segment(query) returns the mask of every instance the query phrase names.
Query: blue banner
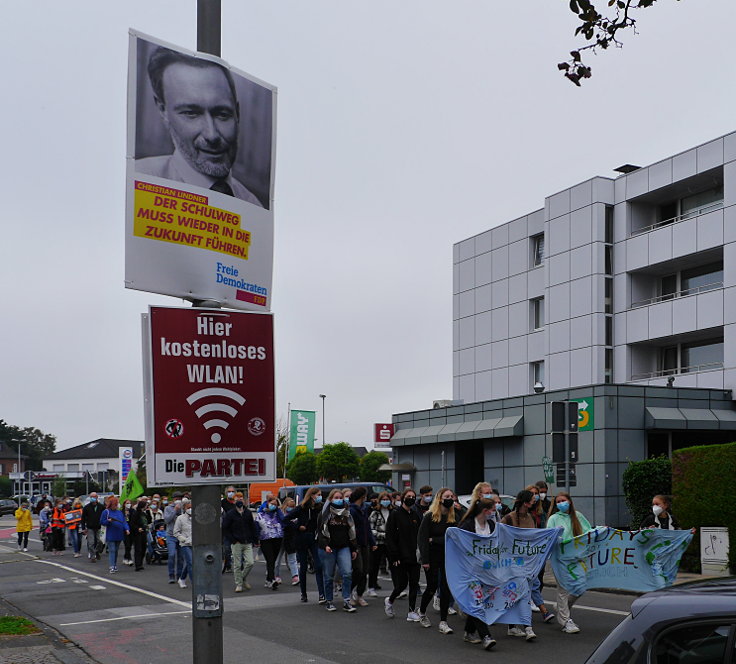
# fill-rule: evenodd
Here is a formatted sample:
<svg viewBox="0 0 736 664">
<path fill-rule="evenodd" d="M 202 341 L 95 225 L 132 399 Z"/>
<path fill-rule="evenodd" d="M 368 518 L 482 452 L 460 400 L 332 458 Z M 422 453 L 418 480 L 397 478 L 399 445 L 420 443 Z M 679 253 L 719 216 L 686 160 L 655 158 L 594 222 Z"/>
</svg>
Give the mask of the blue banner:
<svg viewBox="0 0 736 664">
<path fill-rule="evenodd" d="M 580 536 L 562 541 L 554 549 L 551 560 L 556 579 L 569 593 L 577 596 L 592 588 L 606 588 L 645 591 L 656 590 L 670 585 L 674 582 L 682 554 L 689 544 L 693 536 L 689 531 L 650 529 L 628 532 L 600 526 Z"/>
<path fill-rule="evenodd" d="M 447 530 L 445 539 L 446 573 L 448 584 L 453 596 L 464 612 L 478 618 L 488 624 L 499 622 L 510 624 L 531 624 L 530 583 L 539 573 L 549 556 L 562 529 L 526 529 L 497 524 L 491 536 L 483 536 L 454 527 Z"/>
</svg>

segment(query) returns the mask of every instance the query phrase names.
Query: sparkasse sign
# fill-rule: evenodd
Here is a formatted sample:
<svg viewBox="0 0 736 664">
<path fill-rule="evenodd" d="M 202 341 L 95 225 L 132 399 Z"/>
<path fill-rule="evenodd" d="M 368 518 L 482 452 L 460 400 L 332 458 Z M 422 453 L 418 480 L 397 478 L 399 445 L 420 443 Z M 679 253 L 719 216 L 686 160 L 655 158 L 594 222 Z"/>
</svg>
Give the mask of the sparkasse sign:
<svg viewBox="0 0 736 664">
<path fill-rule="evenodd" d="M 273 320 L 271 315 L 206 309 L 150 307 L 144 321 L 146 424 L 146 447 L 148 484 L 152 486 L 218 484 L 237 482 L 273 481 L 275 477 L 275 424 L 274 399 Z"/>
</svg>

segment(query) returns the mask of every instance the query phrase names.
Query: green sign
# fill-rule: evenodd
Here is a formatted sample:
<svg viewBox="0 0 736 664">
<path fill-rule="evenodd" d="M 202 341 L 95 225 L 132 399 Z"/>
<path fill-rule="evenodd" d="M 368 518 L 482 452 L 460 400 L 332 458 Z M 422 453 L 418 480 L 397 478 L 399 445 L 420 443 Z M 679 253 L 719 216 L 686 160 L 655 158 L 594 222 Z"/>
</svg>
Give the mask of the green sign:
<svg viewBox="0 0 736 664">
<path fill-rule="evenodd" d="M 288 457 L 289 461 L 298 453 L 305 452 L 314 452 L 314 447 L 316 416 L 316 411 L 292 410 L 291 415 L 289 439 L 289 453 Z"/>
<path fill-rule="evenodd" d="M 568 401 L 577 402 L 578 404 L 578 430 L 583 431 L 594 430 L 594 404 L 592 398 L 580 398 L 578 399 L 571 399 Z"/>
<path fill-rule="evenodd" d="M 545 480 L 548 484 L 554 483 L 555 477 L 553 464 L 550 458 L 545 456 L 542 463 Z"/>
</svg>

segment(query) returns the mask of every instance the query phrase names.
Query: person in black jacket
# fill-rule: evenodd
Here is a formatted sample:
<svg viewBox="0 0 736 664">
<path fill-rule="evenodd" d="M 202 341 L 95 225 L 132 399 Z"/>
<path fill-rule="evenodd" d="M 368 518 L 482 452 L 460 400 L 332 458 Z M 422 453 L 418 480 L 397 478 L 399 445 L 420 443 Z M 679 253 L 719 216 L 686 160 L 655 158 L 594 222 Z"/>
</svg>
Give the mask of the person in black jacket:
<svg viewBox="0 0 736 664">
<path fill-rule="evenodd" d="M 82 532 L 86 537 L 88 553 L 88 557 L 91 563 L 96 563 L 100 556 L 98 549 L 100 542 L 99 536 L 101 527 L 100 521 L 100 517 L 104 509 L 103 505 L 99 503 L 97 492 L 91 492 L 89 498 L 89 502 L 84 507 L 82 511 L 82 517 L 80 527 Z"/>
<path fill-rule="evenodd" d="M 223 566 L 222 573 L 224 574 L 232 571 L 231 541 L 228 540 L 226 535 L 223 530 L 222 535 L 222 544 Z M 225 495 L 221 501 L 221 505 L 223 517 L 229 511 L 235 508 L 236 494 L 236 488 L 231 485 L 226 488 Z"/>
<path fill-rule="evenodd" d="M 407 621 L 414 622 L 420 622 L 420 617 L 416 610 L 416 600 L 419 588 L 420 567 L 417 557 L 417 538 L 420 522 L 420 516 L 412 508 L 416 501 L 416 492 L 410 488 L 405 488 L 401 495 L 401 507 L 391 511 L 386 526 L 386 546 L 388 558 L 395 571 L 393 576 L 394 588 L 390 596 L 385 599 L 385 612 L 388 617 L 395 617 L 393 603 L 408 585 L 409 589 L 409 612 L 407 616 Z"/>
<path fill-rule="evenodd" d="M 655 495 L 652 500 L 652 510 L 642 521 L 640 525 L 640 529 L 651 528 L 658 528 L 668 530 L 680 530 L 681 528 L 675 517 L 671 513 L 671 501 L 669 497 L 664 495 Z"/>
<path fill-rule="evenodd" d="M 135 508 L 130 510 L 129 522 L 131 535 L 133 542 L 135 571 L 140 571 L 144 569 L 143 562 L 147 546 L 147 532 L 150 525 L 146 510 L 148 502 L 144 499 L 140 499 Z"/>
<path fill-rule="evenodd" d="M 230 542 L 235 588 L 235 593 L 252 588 L 247 582 L 247 577 L 254 565 L 253 547 L 259 540 L 259 530 L 250 510 L 246 508 L 242 493 L 236 497 L 233 509 L 226 511 L 222 525 L 223 536 Z"/>
<path fill-rule="evenodd" d="M 362 597 L 366 589 L 367 576 L 369 569 L 371 552 L 375 552 L 377 548 L 375 539 L 372 534 L 368 518 L 369 516 L 365 509 L 364 504 L 367 494 L 367 489 L 362 486 L 356 488 L 351 495 L 350 512 L 354 522 L 356 531 L 357 554 L 352 563 L 352 584 L 351 605 L 356 606 L 367 606 L 367 601 Z"/>
<path fill-rule="evenodd" d="M 322 495 L 319 487 L 314 486 L 306 491 L 299 506 L 286 516 L 286 520 L 296 520 L 297 532 L 295 543 L 299 567 L 299 580 L 301 592 L 301 602 L 308 602 L 306 582 L 310 554 L 314 566 L 315 576 L 319 598 L 319 604 L 325 604 L 323 572 L 321 560 L 318 551 L 316 539 L 318 527 L 318 520 L 322 510 Z"/>
</svg>

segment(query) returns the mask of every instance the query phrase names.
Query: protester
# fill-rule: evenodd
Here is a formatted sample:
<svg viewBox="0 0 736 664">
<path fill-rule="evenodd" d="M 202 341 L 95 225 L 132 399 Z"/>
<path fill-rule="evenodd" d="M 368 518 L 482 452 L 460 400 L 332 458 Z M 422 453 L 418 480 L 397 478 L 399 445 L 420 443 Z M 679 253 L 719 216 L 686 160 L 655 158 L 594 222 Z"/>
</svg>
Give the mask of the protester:
<svg viewBox="0 0 736 664">
<path fill-rule="evenodd" d="M 416 609 L 416 601 L 419 588 L 420 565 L 417 559 L 417 539 L 420 522 L 417 512 L 412 509 L 416 501 L 416 492 L 410 488 L 405 488 L 401 495 L 401 507 L 391 511 L 386 526 L 386 547 L 389 560 L 394 569 L 393 579 L 394 585 L 391 595 L 385 599 L 385 614 L 393 619 L 395 614 L 393 605 L 395 601 L 405 589 L 409 586 L 409 611 L 407 615 L 407 622 L 420 622 L 421 618 Z"/>
<path fill-rule="evenodd" d="M 548 497 L 548 485 L 543 479 L 534 483 L 538 490 L 540 499 L 538 505 L 539 509 L 544 514 L 542 527 L 546 527 L 546 523 L 551 506 L 551 502 Z M 540 571 L 538 578 L 540 583 L 539 588 L 540 595 L 544 587 L 545 566 Z M 532 605 L 532 610 L 534 611 L 538 610 L 538 606 Z"/>
<path fill-rule="evenodd" d="M 528 514 L 531 516 L 535 523 L 535 528 L 545 528 L 546 526 L 547 515 L 542 509 L 539 489 L 535 484 L 526 486 L 524 490 L 532 493 L 533 497 L 533 506 L 528 510 Z"/>
<path fill-rule="evenodd" d="M 442 487 L 435 495 L 430 507 L 421 522 L 418 533 L 418 547 L 422 566 L 424 570 L 427 584 L 421 599 L 419 614 L 422 627 L 430 627 L 431 623 L 425 612 L 439 586 L 440 623 L 439 630 L 441 634 L 452 634 L 453 632 L 447 621 L 451 597 L 445 574 L 445 533 L 448 527 L 456 526 L 459 519 L 455 506 L 455 494 L 450 488 Z"/>
<path fill-rule="evenodd" d="M 260 531 L 260 547 L 266 562 L 266 581 L 265 586 L 274 590 L 278 589 L 279 582 L 276 578 L 275 571 L 275 563 L 282 544 L 284 532 L 283 527 L 283 516 L 279 508 L 278 498 L 272 497 L 267 503 L 267 508 L 257 514 L 256 518 Z"/>
<path fill-rule="evenodd" d="M 477 502 L 482 499 L 492 500 L 493 498 L 492 494 L 493 490 L 490 483 L 483 481 L 476 484 L 471 493 L 470 503 L 468 507 L 468 512 L 474 509 Z"/>
<path fill-rule="evenodd" d="M 671 502 L 669 497 L 660 494 L 653 497 L 651 511 L 642 521 L 640 525 L 640 529 L 651 528 L 658 528 L 666 530 L 677 530 L 681 529 L 677 521 L 671 513 Z"/>
<path fill-rule="evenodd" d="M 434 497 L 434 489 L 429 485 L 425 485 L 420 487 L 416 502 L 413 509 L 414 509 L 422 519 L 429 509 Z"/>
<path fill-rule="evenodd" d="M 481 494 L 480 498 L 472 503 L 472 508 L 468 509 L 459 525 L 463 529 L 481 535 L 488 536 L 495 531 L 495 523 L 491 518 L 495 510 L 495 504 L 493 500 L 486 498 Z M 491 650 L 496 644 L 496 640 L 492 637 L 488 625 L 483 621 L 469 614 L 466 618 L 464 641 L 473 644 L 481 643 L 484 650 Z"/>
<path fill-rule="evenodd" d="M 51 540 L 53 555 L 62 556 L 65 548 L 65 538 L 66 526 L 64 518 L 64 509 L 65 501 L 61 499 L 57 499 L 51 515 Z"/>
<path fill-rule="evenodd" d="M 293 498 L 285 498 L 281 506 L 282 517 L 284 517 L 283 523 L 284 535 L 281 548 L 277 557 L 275 565 L 275 578 L 281 584 L 280 569 L 282 559 L 285 559 L 291 578 L 291 585 L 299 585 L 298 564 L 296 550 L 297 525 L 294 521 L 285 519 L 295 508 L 295 502 Z"/>
<path fill-rule="evenodd" d="M 134 541 L 134 532 L 130 527 L 128 532 L 125 536 L 123 540 L 124 549 L 123 564 L 130 566 L 133 566 L 132 552 Z M 124 500 L 122 511 L 125 517 L 126 522 L 129 524 L 134 507 L 131 500 Z"/>
<path fill-rule="evenodd" d="M 357 611 L 350 602 L 352 575 L 352 567 L 351 562 L 356 556 L 357 547 L 355 525 L 349 509 L 345 503 L 343 491 L 334 488 L 328 496 L 327 505 L 327 512 L 320 514 L 318 533 L 319 554 L 321 558 L 327 611 L 336 611 L 333 601 L 333 575 L 336 567 L 338 567 L 342 577 L 343 610 L 350 613 Z"/>
<path fill-rule="evenodd" d="M 299 506 L 287 515 L 285 519 L 296 522 L 297 532 L 295 543 L 299 567 L 299 579 L 302 602 L 308 602 L 306 582 L 310 555 L 314 566 L 315 577 L 318 593 L 318 600 L 321 605 L 325 602 L 323 568 L 317 545 L 316 539 L 321 511 L 322 496 L 319 487 L 314 486 L 306 491 Z"/>
<path fill-rule="evenodd" d="M 69 539 L 73 549 L 73 557 L 77 558 L 81 556 L 81 522 L 83 505 L 77 497 L 73 502 L 70 510 L 65 513 L 65 521 L 67 529 L 69 535 Z"/>
<path fill-rule="evenodd" d="M 80 528 L 82 533 L 86 538 L 88 558 L 91 563 L 96 563 L 100 557 L 100 529 L 101 531 L 100 517 L 105 508 L 100 504 L 98 495 L 95 491 L 89 494 L 89 501 L 82 510 L 82 516 Z"/>
<path fill-rule="evenodd" d="M 232 571 L 232 559 L 231 546 L 232 542 L 228 540 L 225 532 L 223 529 L 222 534 L 223 565 L 222 572 L 224 574 Z M 234 509 L 236 500 L 236 489 L 232 484 L 226 488 L 225 495 L 221 501 L 221 505 L 223 517 L 230 511 Z"/>
<path fill-rule="evenodd" d="M 385 543 L 386 533 L 386 523 L 389 517 L 391 511 L 394 507 L 389 493 L 385 491 L 378 496 L 377 504 L 372 510 L 369 515 L 369 523 L 373 537 L 376 543 L 376 550 L 371 554 L 371 559 L 367 595 L 373 597 L 377 597 L 377 591 L 382 589 L 378 582 L 378 573 L 387 556 Z M 394 569 L 389 567 L 392 573 Z"/>
<path fill-rule="evenodd" d="M 23 501 L 21 505 L 15 512 L 17 540 L 18 550 L 21 551 L 28 551 L 28 542 L 29 534 L 32 529 L 32 514 L 28 502 Z"/>
<path fill-rule="evenodd" d="M 230 542 L 232 566 L 236 593 L 251 589 L 250 584 L 246 580 L 254 565 L 253 548 L 259 541 L 259 529 L 250 511 L 246 506 L 242 493 L 236 493 L 233 508 L 225 512 L 222 527 L 224 540 Z"/>
<path fill-rule="evenodd" d="M 50 501 L 43 502 L 39 511 L 39 531 L 43 546 L 43 551 L 48 551 L 52 549 L 51 541 L 52 533 L 51 522 L 53 511 Z"/>
<path fill-rule="evenodd" d="M 134 549 L 134 557 L 135 571 L 143 571 L 143 562 L 148 543 L 147 536 L 148 529 L 150 525 L 150 518 L 146 511 L 147 505 L 147 501 L 141 498 L 137 503 L 134 509 L 131 509 L 128 514 L 128 521 Z"/>
<path fill-rule="evenodd" d="M 566 492 L 559 492 L 556 497 L 551 507 L 547 523 L 547 528 L 563 527 L 560 539 L 565 540 L 581 535 L 591 529 L 591 525 L 582 513 L 576 511 L 571 496 Z M 557 620 L 562 627 L 562 631 L 569 634 L 577 633 L 581 630 L 571 618 L 571 609 L 578 597 L 570 594 L 564 589 L 558 578 L 557 583 Z"/>
<path fill-rule="evenodd" d="M 181 578 L 183 567 L 183 556 L 180 549 L 180 545 L 178 540 L 174 534 L 174 528 L 176 520 L 183 512 L 182 507 L 182 494 L 176 491 L 172 496 L 174 503 L 167 506 L 164 511 L 164 518 L 166 525 L 166 537 L 168 558 L 167 562 L 169 581 L 170 584 L 176 583 L 179 578 Z"/>
<path fill-rule="evenodd" d="M 180 588 L 187 588 L 186 578 L 192 576 L 192 504 L 189 500 L 184 507 L 184 513 L 179 515 L 176 519 L 174 526 L 173 532 L 179 543 L 183 561 L 181 573 L 177 580 Z"/>
<path fill-rule="evenodd" d="M 493 497 L 492 498 L 496 503 L 496 508 L 499 516 L 499 520 L 511 511 L 509 507 L 504 504 L 501 498 L 499 491 L 496 489 L 492 489 L 491 492 Z"/>
<path fill-rule="evenodd" d="M 118 550 L 121 542 L 129 532 L 128 524 L 123 513 L 119 508 L 119 504 L 118 500 L 115 496 L 111 496 L 108 500 L 106 509 L 101 513 L 100 520 L 100 524 L 106 528 L 105 539 L 108 553 L 109 573 L 115 573 L 118 571 L 117 566 Z"/>
</svg>

